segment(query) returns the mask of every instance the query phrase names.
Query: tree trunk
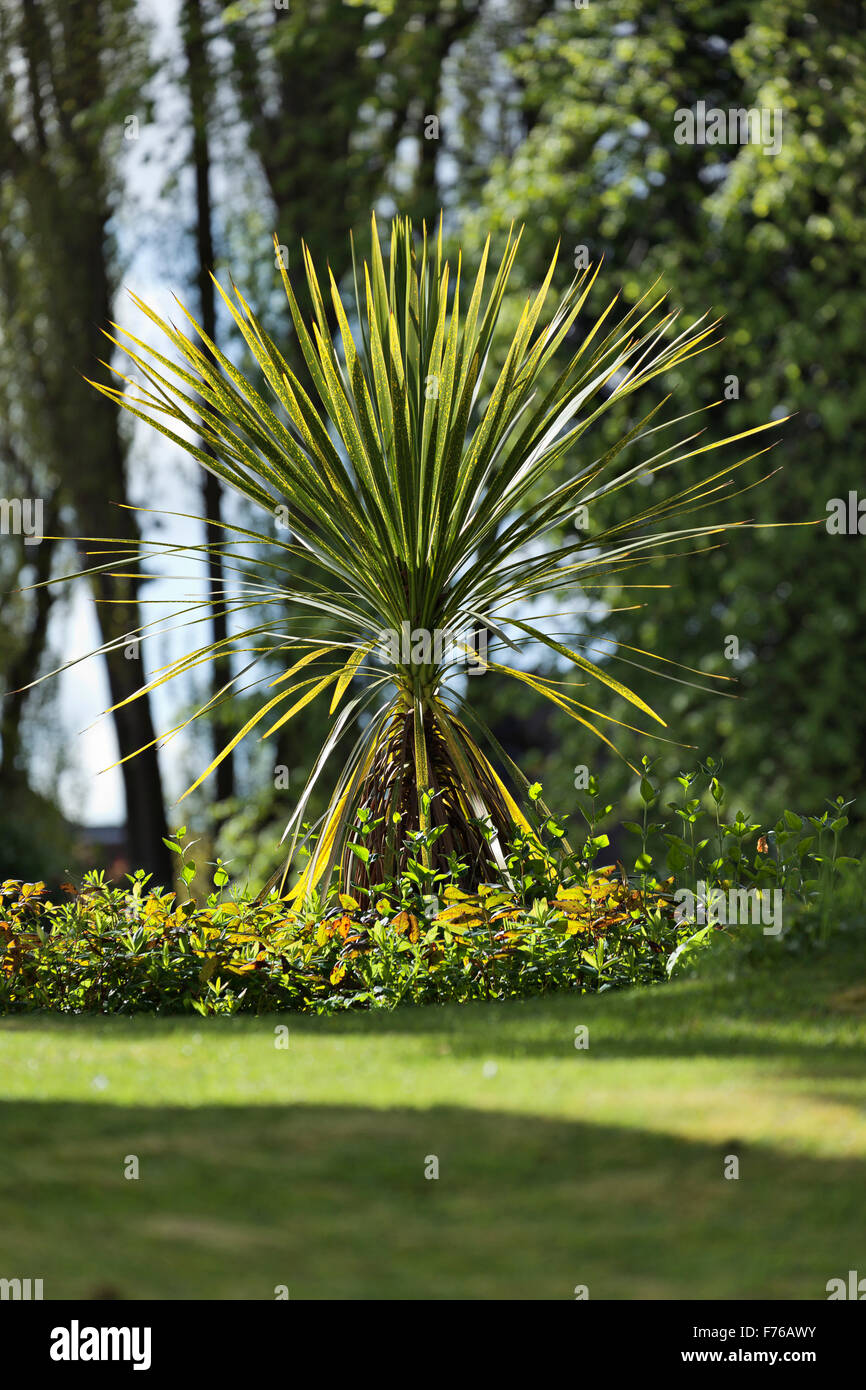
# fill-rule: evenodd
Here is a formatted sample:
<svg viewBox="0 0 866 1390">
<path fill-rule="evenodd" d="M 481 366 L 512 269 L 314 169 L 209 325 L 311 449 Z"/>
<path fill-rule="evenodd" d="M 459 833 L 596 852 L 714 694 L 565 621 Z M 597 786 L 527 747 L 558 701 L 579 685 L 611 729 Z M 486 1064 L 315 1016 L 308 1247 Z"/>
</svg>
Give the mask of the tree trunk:
<svg viewBox="0 0 866 1390">
<path fill-rule="evenodd" d="M 33 311 L 25 330 L 36 360 L 21 369 L 34 370 L 40 386 L 31 433 L 42 474 L 55 480 L 54 504 L 72 509 L 76 534 L 100 539 L 80 546 L 87 554 L 81 566 L 96 564 L 102 551 L 118 558 L 113 538 L 137 545 L 139 538 L 134 512 L 128 508 L 126 462 L 117 409 L 82 378 L 115 382 L 98 360 L 108 354 L 103 331 L 111 319 L 114 288 L 108 227 L 113 209 L 112 158 L 133 91 L 116 91 L 113 84 L 136 79 L 122 68 L 128 44 L 134 53 L 130 7 L 110 0 L 79 0 L 73 19 L 63 11 L 60 22 L 52 25 L 40 0 L 27 0 L 27 4 L 3 6 L 0 54 L 0 153 L 15 190 L 14 216 L 8 228 L 0 226 L 4 257 L 13 262 L 27 291 L 23 306 Z M 167 830 L 150 704 L 146 696 L 113 712 L 126 798 L 130 859 L 167 887 L 174 883 L 171 856 L 163 842 Z M 107 571 L 91 579 L 103 643 L 133 635 L 140 625 L 138 559 L 116 561 L 129 577 Z M 126 643 L 105 657 L 112 705 L 131 696 L 143 683 L 142 662 L 125 654 Z"/>
<path fill-rule="evenodd" d="M 196 233 L 197 277 L 202 328 L 211 341 L 216 341 L 215 291 L 210 275 L 214 262 L 211 192 L 211 161 L 209 127 L 212 112 L 213 78 L 210 68 L 201 0 L 184 0 L 181 21 L 187 68 L 186 78 L 189 92 L 196 193 Z M 220 553 L 208 556 L 208 575 L 212 606 L 212 635 L 214 643 L 224 643 L 228 634 L 225 607 L 225 572 Z M 203 505 L 206 522 L 206 539 L 220 543 L 223 539 L 220 483 L 215 475 L 204 471 L 202 486 Z M 215 769 L 216 802 L 222 802 L 234 796 L 234 754 L 228 754 Z M 212 665 L 212 693 L 216 694 L 231 676 L 231 663 L 227 654 Z M 226 740 L 223 721 L 217 713 L 213 721 L 213 756 L 217 756 Z M 201 439 L 201 448 L 210 455 L 212 451 L 208 443 Z"/>
</svg>

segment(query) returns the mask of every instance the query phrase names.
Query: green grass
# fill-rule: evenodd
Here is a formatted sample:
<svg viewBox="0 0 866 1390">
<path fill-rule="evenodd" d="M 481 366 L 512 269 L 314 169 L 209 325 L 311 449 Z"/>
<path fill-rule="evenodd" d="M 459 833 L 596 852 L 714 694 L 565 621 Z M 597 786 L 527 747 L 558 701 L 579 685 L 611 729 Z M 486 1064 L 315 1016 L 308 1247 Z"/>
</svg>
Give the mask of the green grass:
<svg viewBox="0 0 866 1390">
<path fill-rule="evenodd" d="M 866 967 L 854 945 L 734 979 L 701 979 L 648 991 L 346 1016 L 334 1019 L 135 1020 L 20 1016 L 0 1021 L 1 1277 L 43 1277 L 46 1297 L 273 1298 L 276 1285 L 287 1285 L 292 1298 L 571 1298 L 577 1284 L 596 1298 L 824 1298 L 827 1279 L 866 1266 Z M 283 1021 L 291 1030 L 288 1050 L 274 1047 L 274 1026 Z M 140 1180 L 124 1179 L 124 1160 L 133 1153 L 140 1161 Z M 724 1179 L 724 1158 L 739 1155 L 740 1179 Z M 439 1156 L 439 1181 L 424 1179 L 425 1156 Z M 589 1051 L 574 1049 L 574 1029 L 589 1025 Z"/>
</svg>

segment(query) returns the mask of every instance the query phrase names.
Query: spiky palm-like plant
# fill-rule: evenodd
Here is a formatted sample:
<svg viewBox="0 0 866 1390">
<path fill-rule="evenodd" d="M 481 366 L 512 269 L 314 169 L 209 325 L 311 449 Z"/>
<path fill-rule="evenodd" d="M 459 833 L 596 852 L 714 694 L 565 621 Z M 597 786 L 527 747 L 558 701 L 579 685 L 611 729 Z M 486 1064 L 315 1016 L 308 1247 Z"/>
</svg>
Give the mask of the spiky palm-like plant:
<svg viewBox="0 0 866 1390">
<path fill-rule="evenodd" d="M 434 866 L 456 851 L 474 881 L 502 860 L 502 841 L 525 819 L 502 777 L 521 775 L 473 715 L 458 677 L 468 663 L 527 685 L 606 743 L 612 717 L 572 692 L 590 683 L 624 698 L 660 725 L 661 718 L 610 672 L 526 616 L 544 596 L 597 587 L 650 556 L 725 528 L 672 522 L 716 500 L 746 459 L 735 459 L 696 482 L 637 508 L 629 521 L 582 536 L 571 525 L 578 509 L 769 425 L 721 441 L 664 443 L 654 409 L 599 455 L 581 441 L 606 409 L 709 346 L 716 324 L 702 322 L 675 334 L 675 316 L 651 290 L 616 323 L 609 304 L 584 334 L 575 327 L 598 270 L 579 273 L 550 318 L 542 319 L 557 256 L 536 296 L 528 298 L 496 376 L 488 370 L 491 344 L 520 238 L 511 233 L 486 295 L 489 237 L 468 296 L 443 256 L 442 237 L 415 236 L 408 220 L 394 220 L 386 265 L 374 218 L 370 261 L 354 271 L 354 298 L 345 303 L 332 276 L 324 293 L 305 247 L 304 262 L 313 315 L 307 320 L 284 269 L 282 276 L 310 394 L 236 289 L 222 296 L 266 383 L 258 390 L 193 322 L 197 342 L 134 299 L 175 350 L 165 356 L 123 330 L 122 347 L 139 371 L 140 381 L 101 390 L 166 435 L 269 515 L 269 527 L 189 548 L 199 561 L 220 545 L 231 576 L 226 592 L 201 601 L 223 601 L 237 628 L 230 640 L 237 672 L 202 715 L 248 679 L 270 682 L 262 704 L 193 786 L 254 728 L 267 738 L 316 698 L 329 696 L 332 726 L 289 824 L 290 858 L 296 851 L 311 793 L 337 745 L 344 757 L 299 894 L 324 886 L 341 863 L 344 886 L 369 886 L 416 855 Z M 539 675 L 513 662 L 527 644 L 540 644 L 570 665 L 574 681 Z M 225 654 L 213 645 L 199 648 L 161 672 L 138 693 Z M 264 585 L 238 547 L 252 543 L 271 547 L 273 582 Z M 623 449 L 648 441 L 649 456 L 619 472 L 613 464 Z M 361 821 L 367 828 L 365 863 L 351 851 Z M 292 534 L 274 534 L 273 516 L 287 507 Z M 492 647 L 467 657 L 477 632 L 487 633 Z M 548 484 L 556 464 L 573 460 L 566 480 Z M 258 618 L 246 628 L 237 618 L 247 608 Z"/>
</svg>

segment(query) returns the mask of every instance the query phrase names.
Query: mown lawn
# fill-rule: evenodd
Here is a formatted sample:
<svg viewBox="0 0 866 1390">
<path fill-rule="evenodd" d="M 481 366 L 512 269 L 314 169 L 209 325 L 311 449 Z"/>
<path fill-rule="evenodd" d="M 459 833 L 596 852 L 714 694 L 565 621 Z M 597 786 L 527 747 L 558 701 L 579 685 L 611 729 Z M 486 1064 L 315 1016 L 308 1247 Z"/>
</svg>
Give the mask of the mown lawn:
<svg viewBox="0 0 866 1390">
<path fill-rule="evenodd" d="M 590 1298 L 824 1298 L 827 1279 L 866 1265 L 866 959 L 853 945 L 833 954 L 740 978 L 690 981 L 650 991 L 438 1009 L 403 1008 L 393 1015 L 226 1020 L 10 1018 L 0 1021 L 0 1277 L 43 1277 L 46 1297 L 271 1299 L 278 1284 L 302 1298 L 573 1298 L 576 1285 L 588 1285 Z M 577 1025 L 589 1025 L 589 1050 L 573 1047 Z M 728 1154 L 739 1156 L 739 1180 L 723 1177 Z M 274 1046 L 277 1023 L 289 1025 L 289 1049 Z M 139 1180 L 123 1177 L 129 1155 L 139 1159 Z M 425 1162 L 438 1157 L 439 1180 L 425 1179 Z"/>
</svg>

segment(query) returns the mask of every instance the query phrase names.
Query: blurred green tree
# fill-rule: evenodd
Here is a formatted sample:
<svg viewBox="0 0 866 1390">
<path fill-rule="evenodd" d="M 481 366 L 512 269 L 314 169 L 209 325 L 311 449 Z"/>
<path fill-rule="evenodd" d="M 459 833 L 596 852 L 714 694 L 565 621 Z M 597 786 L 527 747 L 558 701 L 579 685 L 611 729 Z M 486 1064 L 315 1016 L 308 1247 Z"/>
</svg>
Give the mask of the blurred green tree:
<svg viewBox="0 0 866 1390">
<path fill-rule="evenodd" d="M 600 284 L 632 302 L 661 276 L 689 321 L 709 308 L 725 314 L 725 342 L 672 384 L 679 413 L 718 400 L 716 434 L 795 412 L 767 466 L 785 469 L 765 487 L 731 502 L 726 512 L 762 523 L 820 521 L 819 526 L 743 531 L 702 556 L 653 566 L 645 582 L 663 584 L 643 610 L 601 614 L 587 620 L 599 637 L 657 650 L 691 666 L 737 676 L 739 700 L 696 698 L 686 685 L 652 689 L 637 669 L 628 673 L 645 698 L 659 700 L 677 738 L 725 758 L 735 794 L 764 813 L 862 787 L 866 770 L 866 655 L 860 641 L 866 615 L 863 536 L 827 534 L 827 502 L 864 486 L 860 441 L 866 422 L 866 382 L 862 369 L 862 320 L 866 275 L 866 205 L 862 192 L 866 142 L 866 39 L 859 5 L 783 0 L 725 1 L 595 0 L 586 8 L 565 7 L 545 19 L 509 54 L 530 119 L 511 150 L 486 171 L 482 209 L 466 211 L 466 224 L 525 222 L 527 281 L 537 278 L 555 241 L 562 239 L 566 260 L 605 257 Z M 752 108 L 781 112 L 781 145 L 676 143 L 677 114 L 700 103 L 725 111 Z M 565 730 L 547 761 L 548 786 L 566 789 L 581 748 Z M 471 132 L 465 131 L 461 166 L 473 183 Z M 611 607 L 635 601 L 614 591 Z M 664 754 L 669 773 L 683 755 Z"/>
<path fill-rule="evenodd" d="M 39 478 L 50 515 L 62 517 L 71 536 L 132 538 L 137 535 L 135 513 L 115 504 L 127 502 L 126 451 L 116 409 L 85 382 L 84 376 L 110 377 L 98 360 L 108 354 L 102 330 L 111 318 L 116 266 L 109 229 L 118 191 L 117 167 L 125 136 L 135 135 L 144 114 L 141 92 L 147 69 L 146 51 L 132 0 L 83 0 L 71 7 L 46 6 L 39 0 L 4 0 L 0 13 L 0 323 L 6 346 L 7 388 L 17 401 L 16 442 L 18 453 Z M 166 831 L 160 774 L 148 701 L 116 708 L 113 721 L 122 758 L 143 747 L 146 751 L 122 764 L 131 857 L 166 884 L 173 880 L 169 855 L 162 841 Z M 93 583 L 112 702 L 122 702 L 142 684 L 142 661 L 126 659 L 124 638 L 141 625 L 138 584 L 117 580 L 107 567 Z"/>
</svg>

